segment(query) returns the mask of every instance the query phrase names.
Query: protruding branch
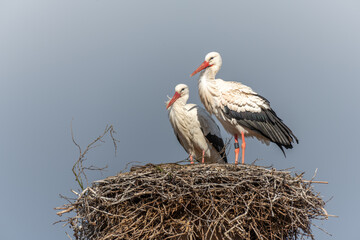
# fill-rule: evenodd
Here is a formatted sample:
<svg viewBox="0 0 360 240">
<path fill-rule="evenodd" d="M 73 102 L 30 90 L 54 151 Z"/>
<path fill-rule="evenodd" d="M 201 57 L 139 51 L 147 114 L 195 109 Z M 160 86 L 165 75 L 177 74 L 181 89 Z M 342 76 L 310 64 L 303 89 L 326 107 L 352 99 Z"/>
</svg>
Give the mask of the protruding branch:
<svg viewBox="0 0 360 240">
<path fill-rule="evenodd" d="M 75 139 L 72 126 L 72 121 L 71 124 L 71 134 L 72 140 L 76 147 L 78 148 L 79 152 L 79 156 L 77 160 L 74 164 L 72 168 L 72 171 L 75 177 L 75 181 L 77 182 L 81 189 L 82 190 L 84 190 L 84 183 L 83 178 L 85 178 L 87 186 L 88 184 L 87 175 L 85 174 L 85 170 L 96 170 L 101 171 L 107 168 L 107 166 L 103 167 L 99 167 L 91 166 L 87 167 L 83 165 L 83 164 L 86 159 L 86 154 L 92 149 L 100 145 L 95 145 L 99 142 L 104 142 L 103 138 L 108 132 L 110 136 L 114 145 L 115 156 L 116 156 L 117 148 L 117 144 L 119 141 L 114 137 L 115 131 L 112 125 L 107 125 L 105 128 L 104 132 L 89 144 L 87 146 L 84 151 L 82 149 L 79 144 L 75 141 Z"/>
</svg>

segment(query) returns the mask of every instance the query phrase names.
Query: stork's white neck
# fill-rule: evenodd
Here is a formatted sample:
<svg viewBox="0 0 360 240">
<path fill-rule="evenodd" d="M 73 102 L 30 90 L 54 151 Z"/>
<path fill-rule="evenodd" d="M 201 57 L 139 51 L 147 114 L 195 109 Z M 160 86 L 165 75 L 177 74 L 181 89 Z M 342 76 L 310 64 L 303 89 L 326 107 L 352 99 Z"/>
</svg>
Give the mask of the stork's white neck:
<svg viewBox="0 0 360 240">
<path fill-rule="evenodd" d="M 214 65 L 214 66 L 209 67 L 205 69 L 205 70 L 200 73 L 200 77 L 199 80 L 203 80 L 201 79 L 208 80 L 215 80 L 215 77 L 218 71 L 219 71 L 219 67 Z"/>
<path fill-rule="evenodd" d="M 175 108 L 180 107 L 182 107 L 186 105 L 189 98 L 189 95 L 187 94 L 185 95 L 184 95 L 176 100 L 173 105 L 174 105 Z"/>
<path fill-rule="evenodd" d="M 218 90 L 216 86 L 216 83 L 215 76 L 217 72 L 211 67 L 209 67 L 202 72 L 201 72 L 198 83 L 198 86 L 200 99 L 207 111 L 213 114 L 216 112 L 215 105 L 215 99 L 219 94 L 218 95 Z"/>
</svg>

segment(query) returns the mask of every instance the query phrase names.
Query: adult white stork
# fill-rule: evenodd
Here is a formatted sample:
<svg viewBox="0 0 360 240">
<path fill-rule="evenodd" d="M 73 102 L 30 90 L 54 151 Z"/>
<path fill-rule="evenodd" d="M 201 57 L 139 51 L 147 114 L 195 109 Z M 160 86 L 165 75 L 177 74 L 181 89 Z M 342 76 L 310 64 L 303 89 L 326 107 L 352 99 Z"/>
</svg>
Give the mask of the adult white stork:
<svg viewBox="0 0 360 240">
<path fill-rule="evenodd" d="M 220 69 L 222 65 L 222 59 L 219 53 L 215 52 L 211 52 L 206 55 L 205 60 L 190 76 L 192 76 L 201 71 L 198 83 L 200 98 L 206 109 L 210 114 L 214 114 L 222 124 L 226 131 L 233 135 L 235 140 L 235 164 L 238 163 L 239 148 L 238 137 L 240 134 L 242 138 L 242 164 L 244 164 L 244 157 L 246 144 L 244 137 L 255 137 L 263 143 L 269 145 L 270 141 L 278 145 L 286 157 L 283 147 L 287 149 L 293 148 L 294 139 L 298 144 L 298 139 L 276 114 L 270 106 L 270 102 L 265 98 L 259 95 L 249 87 L 237 82 L 225 81 L 221 79 L 215 79 L 216 74 Z"/>
<path fill-rule="evenodd" d="M 169 100 L 166 108 L 169 110 L 169 119 L 175 134 L 179 142 L 190 156 L 191 163 L 193 164 L 193 157 L 199 162 L 201 158 L 201 163 L 227 163 L 227 160 L 225 150 L 224 143 L 221 137 L 220 130 L 216 123 L 204 109 L 194 104 L 186 104 L 189 97 L 189 89 L 187 85 L 183 84 L 180 84 L 175 87 L 175 93 L 171 100 Z"/>
</svg>

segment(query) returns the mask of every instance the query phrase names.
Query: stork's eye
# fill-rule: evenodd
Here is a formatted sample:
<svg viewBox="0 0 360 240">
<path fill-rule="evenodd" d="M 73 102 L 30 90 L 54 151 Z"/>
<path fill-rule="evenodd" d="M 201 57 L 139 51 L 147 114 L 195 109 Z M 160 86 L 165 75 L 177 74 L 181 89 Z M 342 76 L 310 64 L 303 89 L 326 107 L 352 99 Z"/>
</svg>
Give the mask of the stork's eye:
<svg viewBox="0 0 360 240">
<path fill-rule="evenodd" d="M 215 57 L 212 57 L 208 60 L 210 61 Z"/>
<path fill-rule="evenodd" d="M 180 92 L 183 92 L 185 89 L 186 88 L 182 88 Z"/>
</svg>

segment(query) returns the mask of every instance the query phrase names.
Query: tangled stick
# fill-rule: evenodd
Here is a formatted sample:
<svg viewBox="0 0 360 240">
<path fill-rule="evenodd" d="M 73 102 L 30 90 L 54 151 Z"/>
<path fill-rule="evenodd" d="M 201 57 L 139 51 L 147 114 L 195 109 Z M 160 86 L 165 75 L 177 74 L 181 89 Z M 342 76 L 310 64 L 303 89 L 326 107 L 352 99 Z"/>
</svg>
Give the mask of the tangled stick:
<svg viewBox="0 0 360 240">
<path fill-rule="evenodd" d="M 64 206 L 62 213 L 69 208 L 68 212 L 75 211 L 76 215 L 65 220 L 73 230 L 76 239 L 204 239 L 283 239 L 297 239 L 314 238 L 311 232 L 311 220 L 316 219 L 326 219 L 328 215 L 324 209 L 325 202 L 313 190 L 312 185 L 313 181 L 302 180 L 302 174 L 294 177 L 289 172 L 248 165 L 236 166 L 227 164 L 191 165 L 164 164 L 159 165 L 148 164 L 144 166 L 133 167 L 130 172 L 124 173 L 95 182 L 78 195 L 77 200 Z"/>
</svg>

